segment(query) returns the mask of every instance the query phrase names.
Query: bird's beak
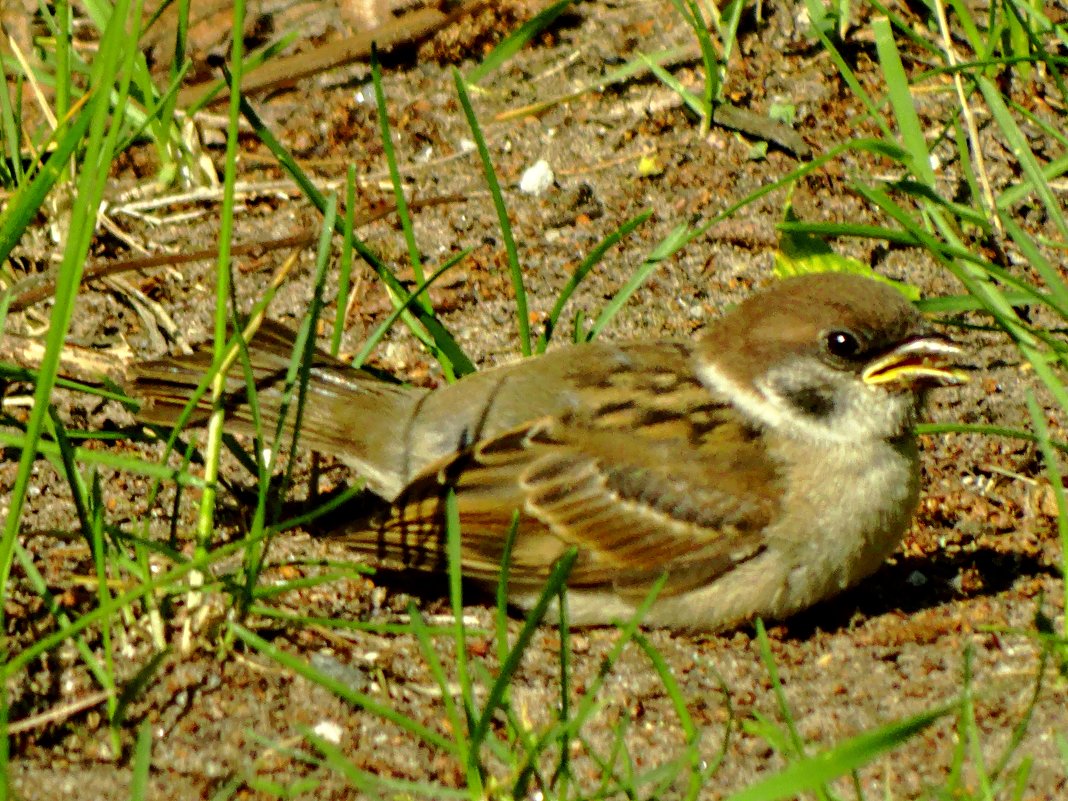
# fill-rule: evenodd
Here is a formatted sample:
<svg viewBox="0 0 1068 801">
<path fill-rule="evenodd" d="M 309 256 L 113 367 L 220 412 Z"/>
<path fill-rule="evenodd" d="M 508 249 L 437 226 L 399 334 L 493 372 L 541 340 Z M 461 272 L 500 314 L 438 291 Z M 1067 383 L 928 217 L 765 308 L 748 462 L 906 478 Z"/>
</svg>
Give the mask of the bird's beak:
<svg viewBox="0 0 1068 801">
<path fill-rule="evenodd" d="M 933 336 L 912 339 L 870 362 L 863 370 L 861 376 L 865 383 L 871 385 L 891 383 L 907 384 L 925 384 L 931 386 L 945 386 L 962 384 L 968 382 L 968 375 L 953 366 L 954 360 L 963 354 L 963 350 L 947 340 Z"/>
</svg>

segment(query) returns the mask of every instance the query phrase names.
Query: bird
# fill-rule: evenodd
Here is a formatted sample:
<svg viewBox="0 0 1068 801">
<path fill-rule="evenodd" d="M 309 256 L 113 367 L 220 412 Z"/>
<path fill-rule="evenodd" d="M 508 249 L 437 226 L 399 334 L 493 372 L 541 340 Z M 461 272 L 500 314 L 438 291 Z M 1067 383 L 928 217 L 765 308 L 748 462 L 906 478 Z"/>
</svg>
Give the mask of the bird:
<svg viewBox="0 0 1068 801">
<path fill-rule="evenodd" d="M 691 340 L 595 341 L 561 346 L 537 356 L 473 373 L 434 390 L 391 383 L 315 349 L 310 358 L 299 426 L 300 445 L 336 456 L 363 478 L 371 503 L 329 533 L 379 566 L 404 570 L 445 571 L 445 496 L 453 492 L 460 522 L 461 574 L 478 585 L 496 587 L 513 518 L 517 519 L 507 572 L 509 603 L 521 610 L 533 607 L 554 564 L 573 548 L 576 556 L 567 581 L 567 621 L 574 626 L 599 626 L 630 618 L 657 581 L 664 581 L 642 624 L 679 630 L 722 631 L 763 619 L 777 622 L 841 592 L 873 573 L 898 547 L 918 505 L 920 460 L 914 433 L 928 390 L 965 383 L 961 348 L 933 329 L 897 288 L 868 276 L 823 272 L 779 280 L 729 309 Z M 211 362 L 210 352 L 143 362 L 135 370 L 130 393 L 142 399 L 141 421 L 172 427 Z M 296 335 L 278 322 L 265 321 L 247 345 L 263 427 L 295 424 L 279 408 Z M 252 433 L 247 377 L 236 367 L 227 378 L 226 418 L 229 431 Z M 207 402 L 201 400 L 192 422 L 207 418 Z"/>
</svg>

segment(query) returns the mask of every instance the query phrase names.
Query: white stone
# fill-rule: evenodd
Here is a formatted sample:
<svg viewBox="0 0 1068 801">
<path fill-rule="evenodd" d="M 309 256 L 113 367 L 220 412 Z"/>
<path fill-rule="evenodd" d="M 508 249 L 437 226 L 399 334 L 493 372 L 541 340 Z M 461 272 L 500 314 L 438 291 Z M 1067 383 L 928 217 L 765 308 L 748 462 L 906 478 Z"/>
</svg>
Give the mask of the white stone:
<svg viewBox="0 0 1068 801">
<path fill-rule="evenodd" d="M 545 191 L 553 185 L 555 177 L 551 168 L 546 160 L 542 159 L 524 171 L 519 183 L 520 190 L 526 194 L 539 195 Z"/>
<path fill-rule="evenodd" d="M 323 720 L 316 724 L 313 730 L 320 737 L 334 744 L 338 744 L 341 740 L 343 730 L 339 725 L 331 721 Z"/>
</svg>

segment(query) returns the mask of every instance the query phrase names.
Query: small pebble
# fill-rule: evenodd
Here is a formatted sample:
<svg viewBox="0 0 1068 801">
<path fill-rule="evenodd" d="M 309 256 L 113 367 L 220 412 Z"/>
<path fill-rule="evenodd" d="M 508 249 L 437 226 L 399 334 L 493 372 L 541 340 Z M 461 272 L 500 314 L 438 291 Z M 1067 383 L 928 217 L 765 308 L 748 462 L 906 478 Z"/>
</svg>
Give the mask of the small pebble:
<svg viewBox="0 0 1068 801">
<path fill-rule="evenodd" d="M 316 724 L 313 730 L 318 736 L 331 743 L 337 744 L 341 741 L 342 731 L 341 727 L 337 724 L 331 721 L 323 720 Z"/>
<path fill-rule="evenodd" d="M 538 161 L 524 172 L 519 183 L 520 190 L 526 194 L 539 195 L 552 186 L 555 180 L 553 172 L 547 161 L 543 159 Z"/>
</svg>

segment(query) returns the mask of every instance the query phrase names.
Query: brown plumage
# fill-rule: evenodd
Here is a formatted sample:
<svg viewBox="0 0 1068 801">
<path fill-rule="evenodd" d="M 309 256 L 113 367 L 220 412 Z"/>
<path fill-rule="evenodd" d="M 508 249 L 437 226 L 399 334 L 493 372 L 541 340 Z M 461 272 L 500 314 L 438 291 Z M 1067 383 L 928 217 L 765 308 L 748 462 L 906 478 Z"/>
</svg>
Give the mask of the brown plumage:
<svg viewBox="0 0 1068 801">
<path fill-rule="evenodd" d="M 921 318 L 894 289 L 856 276 L 822 275 L 784 281 L 721 318 L 696 342 L 595 343 L 563 347 L 538 357 L 475 374 L 434 392 L 391 384 L 314 353 L 299 435 L 303 445 L 337 455 L 360 473 L 383 502 L 366 517 L 348 522 L 335 534 L 384 565 L 442 570 L 444 489 L 454 488 L 461 521 L 463 572 L 476 581 L 496 583 L 507 529 L 517 509 L 521 519 L 509 568 L 511 600 L 523 607 L 532 603 L 556 559 L 573 545 L 580 553 L 569 579 L 570 618 L 577 624 L 603 624 L 630 612 L 662 573 L 669 579 L 647 622 L 677 627 L 718 629 L 759 616 L 784 617 L 851 584 L 874 570 L 899 542 L 917 499 L 917 457 L 909 430 L 927 388 L 963 380 L 946 362 L 957 350 L 927 333 Z M 146 398 L 142 419 L 171 425 L 210 361 L 206 353 L 140 364 L 131 391 Z M 277 421 L 280 386 L 291 361 L 293 334 L 269 322 L 249 346 L 259 405 L 268 429 Z M 250 431 L 244 376 L 234 367 L 227 382 L 230 429 Z"/>
</svg>

